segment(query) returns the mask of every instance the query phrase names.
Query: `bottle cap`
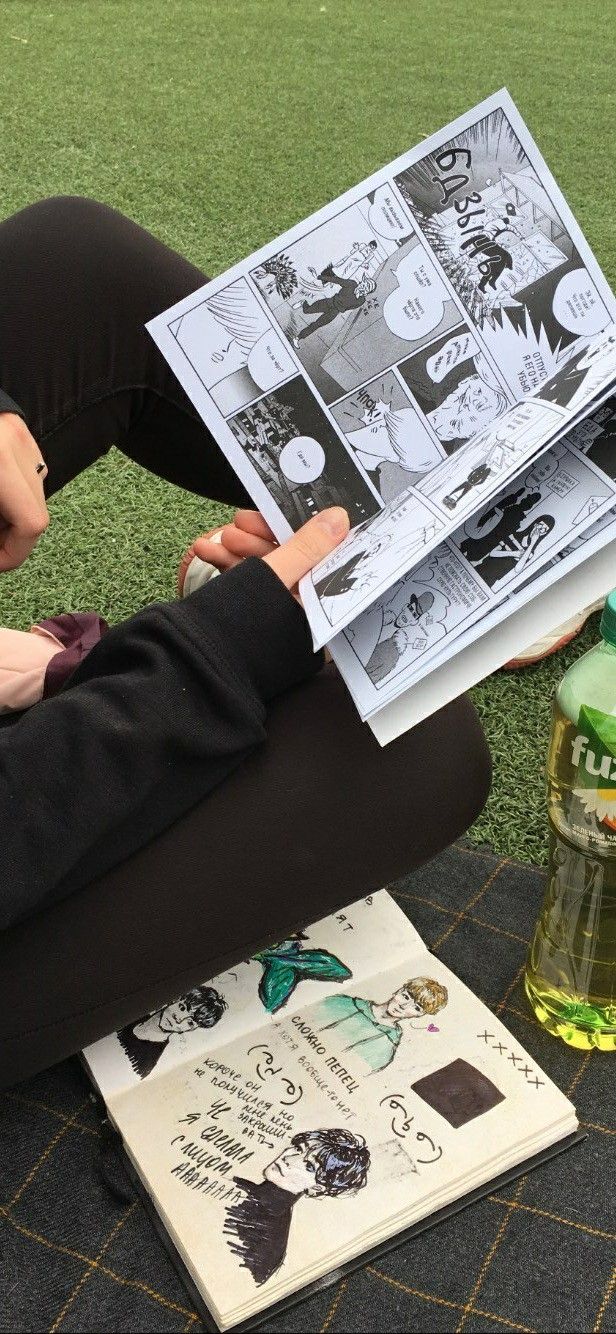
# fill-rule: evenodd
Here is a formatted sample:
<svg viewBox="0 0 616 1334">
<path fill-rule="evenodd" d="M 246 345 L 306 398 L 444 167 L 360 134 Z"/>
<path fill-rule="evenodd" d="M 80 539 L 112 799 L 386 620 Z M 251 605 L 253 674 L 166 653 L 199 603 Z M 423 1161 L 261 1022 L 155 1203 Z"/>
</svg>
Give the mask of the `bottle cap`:
<svg viewBox="0 0 616 1334">
<path fill-rule="evenodd" d="M 610 592 L 605 602 L 600 625 L 600 631 L 603 639 L 616 648 L 616 589 Z"/>
</svg>

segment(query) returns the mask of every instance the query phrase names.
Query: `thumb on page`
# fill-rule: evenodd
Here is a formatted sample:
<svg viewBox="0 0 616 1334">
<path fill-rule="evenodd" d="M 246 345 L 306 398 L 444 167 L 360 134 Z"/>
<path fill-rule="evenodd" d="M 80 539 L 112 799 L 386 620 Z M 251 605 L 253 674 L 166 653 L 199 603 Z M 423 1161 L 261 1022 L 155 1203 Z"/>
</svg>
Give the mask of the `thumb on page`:
<svg viewBox="0 0 616 1334">
<path fill-rule="evenodd" d="M 323 511 L 312 518 L 287 541 L 264 558 L 288 589 L 293 589 L 301 578 L 340 544 L 349 531 L 350 523 L 346 511 L 338 506 Z"/>
</svg>

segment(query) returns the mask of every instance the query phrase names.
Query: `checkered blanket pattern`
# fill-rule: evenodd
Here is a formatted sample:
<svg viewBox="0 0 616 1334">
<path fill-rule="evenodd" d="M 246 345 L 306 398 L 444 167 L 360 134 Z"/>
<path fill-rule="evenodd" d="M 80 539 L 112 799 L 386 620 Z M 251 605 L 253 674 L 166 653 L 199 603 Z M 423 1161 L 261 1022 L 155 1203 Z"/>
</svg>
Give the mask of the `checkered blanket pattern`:
<svg viewBox="0 0 616 1334">
<path fill-rule="evenodd" d="M 544 893 L 545 877 L 539 870 L 458 843 L 415 874 L 388 887 L 428 944 L 501 1018 L 536 1061 L 574 1101 L 589 1139 L 579 1146 L 344 1278 L 263 1325 L 270 1334 L 300 1334 L 389 1331 L 614 1331 L 616 1314 L 616 1109 L 613 1055 L 577 1052 L 545 1034 L 530 1016 L 521 982 L 528 941 Z M 68 1061 L 0 1096 L 0 1330 L 5 1331 L 198 1331 L 204 1328 L 139 1203 L 121 1203 L 110 1194 L 99 1173 L 101 1130 L 78 1061 Z"/>
</svg>

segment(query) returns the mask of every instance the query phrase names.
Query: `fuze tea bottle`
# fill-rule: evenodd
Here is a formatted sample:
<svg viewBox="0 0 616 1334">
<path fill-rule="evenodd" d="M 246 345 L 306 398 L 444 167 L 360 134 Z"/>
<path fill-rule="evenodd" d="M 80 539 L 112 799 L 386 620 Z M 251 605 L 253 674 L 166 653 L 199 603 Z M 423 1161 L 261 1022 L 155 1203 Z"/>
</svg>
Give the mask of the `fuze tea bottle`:
<svg viewBox="0 0 616 1334">
<path fill-rule="evenodd" d="M 535 1016 L 546 1029 L 579 1049 L 616 1050 L 616 589 L 607 598 L 601 622 L 602 642 L 579 659 L 566 673 L 555 695 L 547 768 L 549 837 L 548 888 L 527 961 L 525 985 Z"/>
</svg>

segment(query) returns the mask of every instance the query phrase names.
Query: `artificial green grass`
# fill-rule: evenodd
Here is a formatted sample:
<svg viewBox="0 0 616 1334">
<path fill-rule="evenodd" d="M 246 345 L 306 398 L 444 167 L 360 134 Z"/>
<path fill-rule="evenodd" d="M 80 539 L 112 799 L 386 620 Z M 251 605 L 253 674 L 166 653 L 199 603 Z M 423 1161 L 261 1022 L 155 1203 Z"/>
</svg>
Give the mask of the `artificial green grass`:
<svg viewBox="0 0 616 1334">
<path fill-rule="evenodd" d="M 219 272 L 501 86 L 509 86 L 612 284 L 616 269 L 614 233 L 613 53 L 614 3 L 545 0 L 533 8 L 502 0 L 272 0 L 5 0 L 0 10 L 2 216 L 44 196 L 62 193 L 91 195 L 119 208 L 211 273 Z M 52 526 L 25 567 L 0 581 L 0 623 L 17 627 L 62 610 L 94 608 L 114 622 L 149 601 L 173 594 L 176 565 L 187 542 L 225 512 L 156 480 L 114 451 L 52 501 Z M 597 622 L 565 653 L 523 674 L 497 674 L 474 691 L 496 763 L 493 796 L 470 836 L 506 854 L 540 862 L 546 860 L 542 768 L 549 723 L 549 695 L 567 665 L 597 637 Z"/>
</svg>

